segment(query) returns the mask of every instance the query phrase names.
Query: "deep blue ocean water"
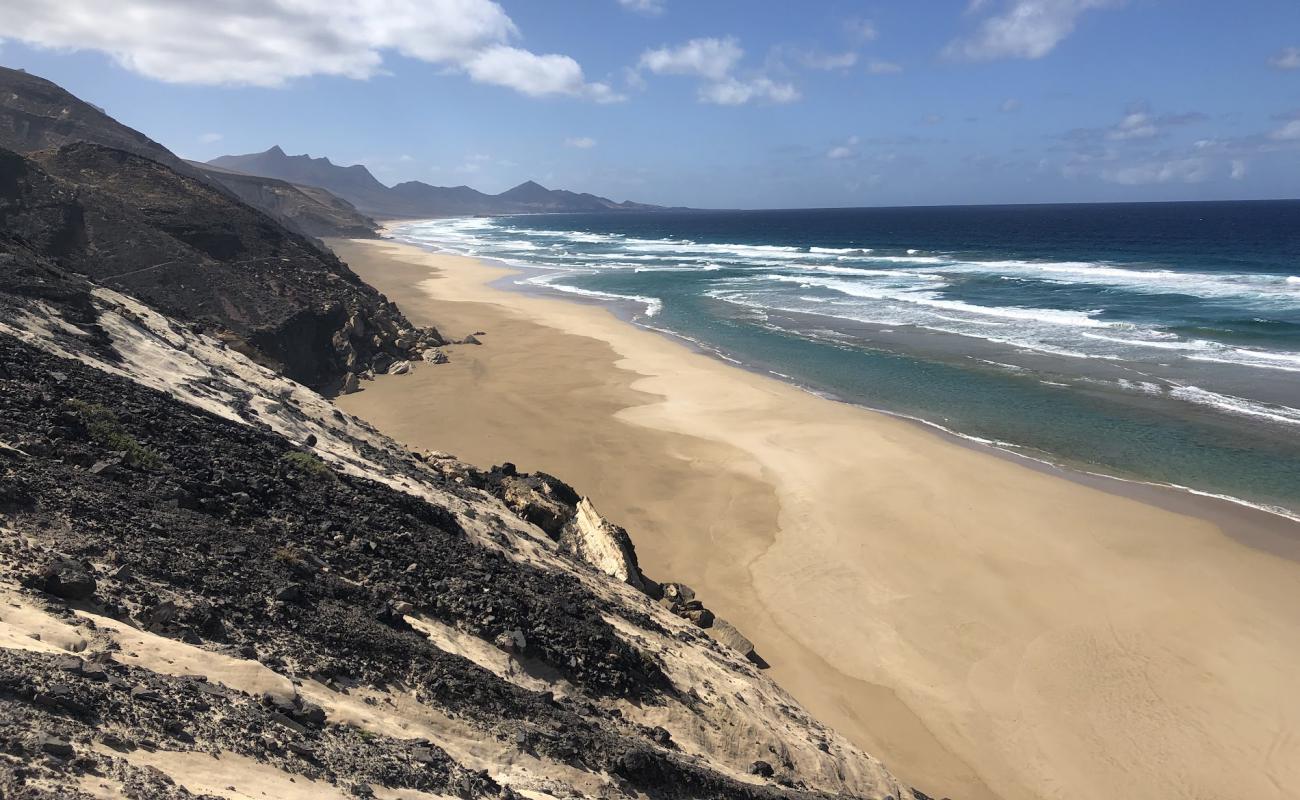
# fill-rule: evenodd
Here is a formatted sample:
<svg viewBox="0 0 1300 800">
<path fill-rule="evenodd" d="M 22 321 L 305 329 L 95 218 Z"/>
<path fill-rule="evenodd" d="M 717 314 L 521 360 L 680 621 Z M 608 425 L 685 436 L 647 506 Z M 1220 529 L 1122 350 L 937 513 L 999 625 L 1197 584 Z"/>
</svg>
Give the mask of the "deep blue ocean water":
<svg viewBox="0 0 1300 800">
<path fill-rule="evenodd" d="M 775 211 L 545 215 L 442 220 L 405 224 L 394 236 L 437 249 L 501 260 L 524 270 L 515 282 L 616 304 L 639 323 L 684 337 L 715 354 L 837 398 L 917 418 L 1030 457 L 1125 478 L 1178 485 L 1296 513 L 1300 508 L 1300 201 L 857 209 Z"/>
</svg>

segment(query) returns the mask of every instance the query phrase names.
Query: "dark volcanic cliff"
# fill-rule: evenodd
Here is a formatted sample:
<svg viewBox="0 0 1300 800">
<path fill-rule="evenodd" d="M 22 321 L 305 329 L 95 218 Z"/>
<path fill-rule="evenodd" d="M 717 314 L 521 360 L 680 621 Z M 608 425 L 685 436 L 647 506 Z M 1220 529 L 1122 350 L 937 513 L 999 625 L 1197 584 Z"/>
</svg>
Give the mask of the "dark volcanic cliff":
<svg viewBox="0 0 1300 800">
<path fill-rule="evenodd" d="M 247 353 L 305 384 L 325 388 L 342 386 L 347 376 L 409 356 L 420 347 L 442 343 L 434 331 L 416 331 L 396 308 L 333 256 L 265 215 L 201 181 L 136 154 L 79 142 L 26 158 L 0 150 L 0 233 L 103 285 L 131 293 L 176 318 L 204 324 Z"/>
</svg>

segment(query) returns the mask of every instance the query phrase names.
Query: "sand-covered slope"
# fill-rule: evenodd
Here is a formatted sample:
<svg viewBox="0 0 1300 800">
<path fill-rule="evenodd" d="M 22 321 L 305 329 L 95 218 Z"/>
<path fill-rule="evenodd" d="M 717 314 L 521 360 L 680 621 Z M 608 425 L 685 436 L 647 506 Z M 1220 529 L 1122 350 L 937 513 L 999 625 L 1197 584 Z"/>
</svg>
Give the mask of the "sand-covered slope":
<svg viewBox="0 0 1300 800">
<path fill-rule="evenodd" d="M 879 763 L 815 721 L 739 652 L 710 639 L 681 602 L 652 600 L 625 535 L 586 504 L 579 519 L 575 491 L 550 476 L 516 474 L 509 466 L 483 473 L 442 455 L 416 456 L 305 388 L 126 295 L 87 283 L 21 252 L 9 252 L 0 267 L 0 577 L 0 792 L 6 797 L 716 797 L 912 797 Z"/>
</svg>

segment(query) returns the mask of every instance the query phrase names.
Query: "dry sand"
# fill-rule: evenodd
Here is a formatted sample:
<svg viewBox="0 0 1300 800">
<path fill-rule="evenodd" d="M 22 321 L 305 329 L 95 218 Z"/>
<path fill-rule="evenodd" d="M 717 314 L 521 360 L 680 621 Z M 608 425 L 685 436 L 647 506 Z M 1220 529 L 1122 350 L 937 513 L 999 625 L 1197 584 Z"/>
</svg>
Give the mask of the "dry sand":
<svg viewBox="0 0 1300 800">
<path fill-rule="evenodd" d="M 812 711 L 926 793 L 957 798 L 1300 798 L 1300 566 L 1296 525 L 1161 490 L 1116 493 L 950 440 L 919 425 L 816 397 L 772 379 L 735 368 L 620 320 L 601 307 L 490 287 L 508 270 L 382 241 L 330 242 L 361 276 L 397 301 L 412 319 L 456 336 L 483 329 L 484 346 L 454 346 L 448 365 L 420 364 L 410 375 L 382 377 L 337 404 L 413 447 L 445 450 L 483 466 L 508 460 L 566 478 L 633 534 L 644 570 L 654 578 L 684 581 L 757 644 L 775 679 Z"/>
</svg>

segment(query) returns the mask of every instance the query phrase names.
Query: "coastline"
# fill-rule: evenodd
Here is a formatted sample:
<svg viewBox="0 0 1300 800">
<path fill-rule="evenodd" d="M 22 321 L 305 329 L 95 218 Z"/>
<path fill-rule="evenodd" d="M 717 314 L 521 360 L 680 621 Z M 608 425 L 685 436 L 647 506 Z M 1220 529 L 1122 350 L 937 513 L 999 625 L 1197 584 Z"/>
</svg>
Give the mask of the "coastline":
<svg viewBox="0 0 1300 800">
<path fill-rule="evenodd" d="M 1282 797 L 1300 788 L 1298 745 L 1271 735 L 1300 720 L 1300 702 L 1286 693 L 1288 669 L 1300 655 L 1293 632 L 1299 572 L 1293 540 L 1245 510 L 1151 486 L 1116 493 L 956 441 L 905 420 L 822 398 L 762 374 L 736 369 L 659 334 L 623 322 L 602 307 L 491 287 L 507 270 L 386 241 L 330 242 L 362 277 L 389 295 L 416 321 L 458 336 L 482 328 L 486 345 L 453 348 L 451 365 L 420 365 L 410 376 L 384 376 L 338 404 L 412 446 L 447 450 L 481 466 L 506 459 L 568 479 L 632 533 L 646 573 L 685 582 L 757 644 L 777 680 L 813 712 L 927 793 L 957 797 L 1230 796 Z"/>
</svg>

